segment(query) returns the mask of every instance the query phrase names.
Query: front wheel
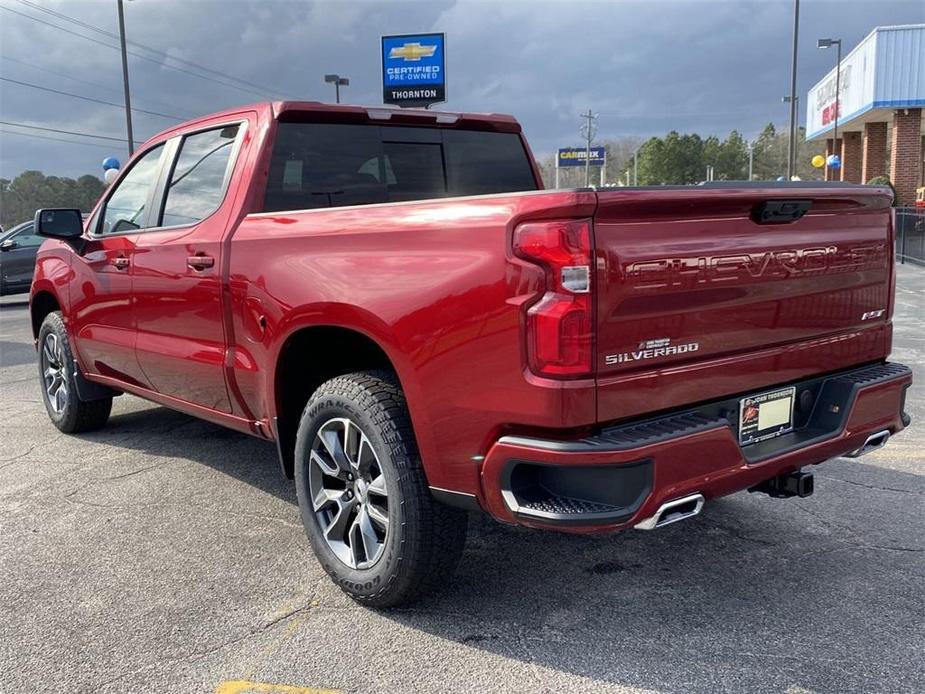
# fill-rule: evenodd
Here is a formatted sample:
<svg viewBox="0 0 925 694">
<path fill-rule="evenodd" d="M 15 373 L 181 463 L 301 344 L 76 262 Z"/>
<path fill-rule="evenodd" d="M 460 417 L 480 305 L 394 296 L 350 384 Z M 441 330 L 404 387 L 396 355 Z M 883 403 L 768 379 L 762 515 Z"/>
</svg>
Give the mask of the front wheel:
<svg viewBox="0 0 925 694">
<path fill-rule="evenodd" d="M 295 481 L 302 520 L 313 549 L 322 566 L 340 588 L 358 602 L 379 608 L 409 603 L 449 579 L 464 549 L 467 520 L 465 511 L 444 506 L 433 499 L 425 479 L 404 398 L 394 374 L 380 371 L 348 374 L 327 381 L 310 397 L 299 423 L 295 454 Z"/>
<path fill-rule="evenodd" d="M 54 425 L 63 433 L 76 433 L 96 430 L 105 425 L 111 412 L 112 397 L 89 401 L 81 400 L 77 391 L 74 359 L 60 312 L 51 312 L 44 320 L 40 328 L 38 341 L 40 374 L 43 400 L 49 417 Z"/>
</svg>

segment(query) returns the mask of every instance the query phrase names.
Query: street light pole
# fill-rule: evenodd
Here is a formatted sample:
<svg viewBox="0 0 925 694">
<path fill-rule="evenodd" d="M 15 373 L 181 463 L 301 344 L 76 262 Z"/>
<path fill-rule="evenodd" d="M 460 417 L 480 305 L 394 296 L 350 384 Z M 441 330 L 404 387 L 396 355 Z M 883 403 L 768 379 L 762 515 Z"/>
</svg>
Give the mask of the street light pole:
<svg viewBox="0 0 925 694">
<path fill-rule="evenodd" d="M 789 136 L 788 149 L 788 178 L 792 179 L 796 172 L 796 160 L 798 151 L 796 133 L 797 128 L 794 122 Z M 798 111 L 799 100 L 799 96 L 783 96 L 782 102 L 790 104 L 791 112 Z"/>
<path fill-rule="evenodd" d="M 789 181 L 795 174 L 796 144 L 796 122 L 797 100 L 796 90 L 797 70 L 798 44 L 799 16 L 799 0 L 794 0 L 794 19 L 792 45 L 792 51 L 791 82 L 789 99 L 790 107 L 789 139 L 788 156 L 788 167 L 787 176 Z"/>
<path fill-rule="evenodd" d="M 127 134 L 128 153 L 131 158 L 134 150 L 133 128 L 132 124 L 130 90 L 129 85 L 126 40 L 123 4 L 123 0 L 117 0 L 120 41 L 123 79 L 125 110 Z"/>
<path fill-rule="evenodd" d="M 823 38 L 818 40 L 817 47 L 821 49 L 827 49 L 834 45 L 837 47 L 836 71 L 833 134 L 833 155 L 837 154 L 836 149 L 838 146 L 837 140 L 839 108 L 840 75 L 841 47 L 842 43 L 840 39 Z M 831 168 L 826 161 L 827 168 Z"/>
<path fill-rule="evenodd" d="M 841 50 L 841 42 L 840 38 L 837 42 L 836 82 L 835 95 L 833 133 L 833 149 L 838 148 L 838 122 L 840 106 L 839 100 L 840 98 L 840 72 Z M 841 153 L 837 153 L 839 157 Z"/>
<path fill-rule="evenodd" d="M 340 86 L 349 86 L 349 79 L 335 74 L 327 74 L 323 77 L 325 82 L 334 84 L 335 88 L 336 102 L 338 105 L 340 102 L 340 94 L 339 92 Z"/>
</svg>

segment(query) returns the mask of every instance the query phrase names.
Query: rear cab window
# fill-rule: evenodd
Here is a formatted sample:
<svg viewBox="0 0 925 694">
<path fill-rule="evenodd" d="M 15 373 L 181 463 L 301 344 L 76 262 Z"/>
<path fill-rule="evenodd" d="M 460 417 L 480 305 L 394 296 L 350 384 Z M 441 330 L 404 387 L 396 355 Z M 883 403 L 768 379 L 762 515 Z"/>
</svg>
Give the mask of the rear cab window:
<svg viewBox="0 0 925 694">
<path fill-rule="evenodd" d="M 263 210 L 268 212 L 431 199 L 444 197 L 516 192 L 534 190 L 538 188 L 530 160 L 519 134 L 515 133 L 369 124 L 346 124 L 279 122 L 274 144 Z"/>
</svg>

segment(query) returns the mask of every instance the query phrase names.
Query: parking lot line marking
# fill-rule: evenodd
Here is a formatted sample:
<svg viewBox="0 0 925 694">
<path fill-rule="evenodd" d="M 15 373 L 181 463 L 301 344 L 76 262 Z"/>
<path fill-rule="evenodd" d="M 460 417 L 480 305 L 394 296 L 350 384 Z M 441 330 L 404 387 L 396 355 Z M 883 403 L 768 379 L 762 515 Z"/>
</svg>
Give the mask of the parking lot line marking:
<svg viewBox="0 0 925 694">
<path fill-rule="evenodd" d="M 318 601 L 313 599 L 309 602 L 307 606 L 298 610 L 294 608 L 291 602 L 286 602 L 278 612 L 278 616 L 273 623 L 289 618 L 289 622 L 285 627 L 280 635 L 266 646 L 253 662 L 252 667 L 246 669 L 242 676 L 246 678 L 253 677 L 266 659 L 274 652 L 278 650 L 297 630 L 308 617 L 310 609 L 318 606 Z"/>
<path fill-rule="evenodd" d="M 249 681 L 245 680 L 228 680 L 220 683 L 215 690 L 215 694 L 245 694 L 249 693 L 270 694 L 342 694 L 339 690 L 323 689 L 292 685 Z"/>
</svg>

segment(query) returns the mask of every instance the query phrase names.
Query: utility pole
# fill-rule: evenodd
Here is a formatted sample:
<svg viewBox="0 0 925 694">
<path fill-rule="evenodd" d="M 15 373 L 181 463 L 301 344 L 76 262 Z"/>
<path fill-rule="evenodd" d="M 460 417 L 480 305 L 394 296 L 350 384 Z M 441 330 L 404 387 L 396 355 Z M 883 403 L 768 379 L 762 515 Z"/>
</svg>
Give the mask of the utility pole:
<svg viewBox="0 0 925 694">
<path fill-rule="evenodd" d="M 748 153 L 748 181 L 751 181 L 753 178 L 753 156 L 754 142 L 749 141 L 747 145 Z"/>
<path fill-rule="evenodd" d="M 123 0 L 117 0 L 119 28 L 123 79 L 125 110 L 127 133 L 128 154 L 131 158 L 134 150 L 133 129 L 132 125 L 131 106 L 128 71 L 126 41 L 124 17 L 123 4 Z"/>
<path fill-rule="evenodd" d="M 794 21 L 792 43 L 792 53 L 791 82 L 789 99 L 790 111 L 789 134 L 788 161 L 787 177 L 789 181 L 795 175 L 796 141 L 796 121 L 797 99 L 796 90 L 798 45 L 799 11 L 800 0 L 794 0 Z"/>
<path fill-rule="evenodd" d="M 590 157 L 591 143 L 595 133 L 593 121 L 598 117 L 593 114 L 590 108 L 587 113 L 581 115 L 582 118 L 587 119 L 587 123 L 583 125 L 581 129 L 586 139 L 586 151 L 585 174 L 585 187 L 590 187 Z"/>
<path fill-rule="evenodd" d="M 638 187 L 638 160 L 639 150 L 641 149 L 641 145 L 634 152 L 633 177 L 633 185 Z"/>
</svg>

